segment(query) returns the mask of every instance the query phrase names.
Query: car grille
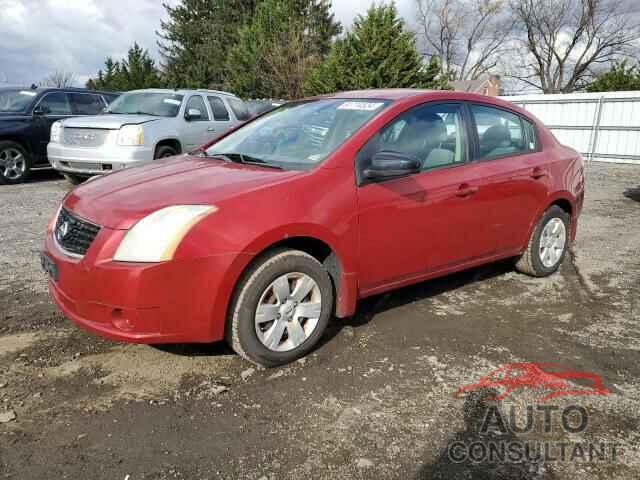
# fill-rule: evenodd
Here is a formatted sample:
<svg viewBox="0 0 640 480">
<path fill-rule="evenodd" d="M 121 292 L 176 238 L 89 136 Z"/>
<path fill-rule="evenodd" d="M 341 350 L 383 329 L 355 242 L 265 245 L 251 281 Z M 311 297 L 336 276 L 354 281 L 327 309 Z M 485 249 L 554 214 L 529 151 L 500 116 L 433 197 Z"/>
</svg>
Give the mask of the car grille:
<svg viewBox="0 0 640 480">
<path fill-rule="evenodd" d="M 66 127 L 63 129 L 64 144 L 79 147 L 98 147 L 104 144 L 109 133 L 109 130 L 101 129 L 78 128 Z"/>
<path fill-rule="evenodd" d="M 100 230 L 100 227 L 80 219 L 72 214 L 64 208 L 62 208 L 57 219 L 54 232 L 55 238 L 58 244 L 66 251 L 79 255 L 84 255 L 94 240 Z"/>
</svg>

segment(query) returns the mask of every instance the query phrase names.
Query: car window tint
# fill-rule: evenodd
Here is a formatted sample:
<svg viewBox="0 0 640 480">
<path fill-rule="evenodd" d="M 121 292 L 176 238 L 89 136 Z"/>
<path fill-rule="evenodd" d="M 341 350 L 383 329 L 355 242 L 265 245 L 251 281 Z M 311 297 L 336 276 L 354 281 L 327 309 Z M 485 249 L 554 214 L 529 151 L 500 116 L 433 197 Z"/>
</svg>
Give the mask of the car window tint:
<svg viewBox="0 0 640 480">
<path fill-rule="evenodd" d="M 219 97 L 209 96 L 208 100 L 211 106 L 215 122 L 216 121 L 230 121 L 229 113 L 223 101 Z"/>
<path fill-rule="evenodd" d="M 484 159 L 488 159 L 495 158 L 507 155 L 514 155 L 535 150 L 535 141 L 532 149 L 530 142 L 526 138 L 521 117 L 508 111 L 481 105 L 471 105 L 471 109 L 476 125 L 479 141 L 479 158 Z"/>
<path fill-rule="evenodd" d="M 107 103 L 110 104 L 120 96 L 117 94 L 112 94 L 104 93 L 106 94 L 102 94 L 102 95 Z"/>
<path fill-rule="evenodd" d="M 204 121 L 209 120 L 209 115 L 204 102 L 202 96 L 198 95 L 193 95 L 188 101 L 186 108 L 187 113 L 192 109 L 197 109 L 200 113 L 200 118 L 192 118 L 191 121 Z"/>
<path fill-rule="evenodd" d="M 417 158 L 421 163 L 423 171 L 434 168 L 466 162 L 466 143 L 464 122 L 461 105 L 457 104 L 429 104 L 416 107 L 404 113 L 388 124 L 371 140 L 375 145 L 369 151 L 370 156 L 381 151 L 390 151 L 397 152 Z"/>
<path fill-rule="evenodd" d="M 71 115 L 72 113 L 71 106 L 66 93 L 60 92 L 54 92 L 46 95 L 40 103 L 39 106 L 47 109 L 48 114 L 53 115 Z"/>
<path fill-rule="evenodd" d="M 250 119 L 250 114 L 248 109 L 246 105 L 242 100 L 234 98 L 228 98 L 229 104 L 235 115 L 238 120 L 243 121 Z"/>
<path fill-rule="evenodd" d="M 101 96 L 92 94 L 85 94 L 71 93 L 69 95 L 72 106 L 73 114 L 82 115 L 96 115 L 100 113 L 105 106 Z"/>
</svg>

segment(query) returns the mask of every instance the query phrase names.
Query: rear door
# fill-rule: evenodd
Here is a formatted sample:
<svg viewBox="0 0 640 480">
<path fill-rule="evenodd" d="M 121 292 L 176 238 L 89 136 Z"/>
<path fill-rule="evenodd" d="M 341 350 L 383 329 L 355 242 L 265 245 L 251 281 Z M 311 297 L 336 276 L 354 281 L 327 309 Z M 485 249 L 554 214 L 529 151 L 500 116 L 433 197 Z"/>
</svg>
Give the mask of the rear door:
<svg viewBox="0 0 640 480">
<path fill-rule="evenodd" d="M 510 110 L 484 104 L 469 104 L 472 122 L 472 133 L 475 145 L 472 165 L 483 172 L 483 200 L 487 210 L 488 234 L 494 253 L 516 252 L 526 244 L 530 228 L 540 207 L 546 200 L 548 192 L 549 171 L 546 158 L 540 147 L 535 127 L 529 120 Z"/>
<path fill-rule="evenodd" d="M 212 111 L 213 118 L 209 125 L 208 134 L 209 132 L 209 141 L 228 130 L 232 127 L 234 123 L 230 114 L 229 110 L 223 100 L 219 96 L 209 95 L 207 99 Z"/>
</svg>

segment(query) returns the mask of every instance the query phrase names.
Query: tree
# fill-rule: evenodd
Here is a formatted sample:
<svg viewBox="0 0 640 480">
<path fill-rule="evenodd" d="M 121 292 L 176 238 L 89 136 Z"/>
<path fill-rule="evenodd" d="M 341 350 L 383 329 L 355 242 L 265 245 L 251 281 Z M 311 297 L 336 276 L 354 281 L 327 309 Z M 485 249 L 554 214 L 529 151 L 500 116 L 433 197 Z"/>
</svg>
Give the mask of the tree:
<svg viewBox="0 0 640 480">
<path fill-rule="evenodd" d="M 589 92 L 624 91 L 640 90 L 640 65 L 627 66 L 627 61 L 614 62 L 610 70 L 596 76 L 595 80 L 588 85 L 586 89 Z"/>
<path fill-rule="evenodd" d="M 65 71 L 57 70 L 48 76 L 43 80 L 40 83 L 41 86 L 61 88 L 66 88 L 71 87 L 75 85 L 77 81 L 77 77 L 74 73 Z"/>
<path fill-rule="evenodd" d="M 239 95 L 247 97 L 298 98 L 302 96 L 304 80 L 308 74 L 330 50 L 332 39 L 341 32 L 341 26 L 335 20 L 331 10 L 331 3 L 327 0 L 261 0 L 251 22 L 241 29 L 238 42 L 230 51 L 227 63 L 227 76 L 225 88 Z"/>
<path fill-rule="evenodd" d="M 225 64 L 229 51 L 237 41 L 240 29 L 251 19 L 255 10 L 256 0 L 182 0 L 174 7 L 163 3 L 169 19 L 161 22 L 161 32 L 156 32 L 160 39 L 158 43 L 163 60 L 163 67 L 167 84 L 172 87 L 209 88 L 222 88 L 226 74 Z"/>
<path fill-rule="evenodd" d="M 343 90 L 374 88 L 443 88 L 447 82 L 440 77 L 440 64 L 438 58 L 434 56 L 426 66 L 416 48 L 414 34 L 405 30 L 403 21 L 399 17 L 394 3 L 388 5 L 372 6 L 364 17 L 359 15 L 354 22 L 353 29 L 342 38 L 336 41 L 327 57 L 310 75 L 305 84 L 306 94 L 319 94 Z"/>
<path fill-rule="evenodd" d="M 511 0 L 511 9 L 519 22 L 523 32 L 519 39 L 523 61 L 516 67 L 516 72 L 511 75 L 517 79 L 546 93 L 568 93 L 585 86 L 592 75 L 591 69 L 596 66 L 609 63 L 632 52 L 634 45 L 640 38 L 640 25 L 634 15 L 629 14 L 623 3 L 616 0 Z"/>
<path fill-rule="evenodd" d="M 159 87 L 163 85 L 159 72 L 155 65 L 155 61 L 150 56 L 147 50 L 142 49 L 136 42 L 128 51 L 127 58 L 120 61 L 115 61 L 109 56 L 105 61 L 105 65 L 104 70 L 100 70 L 95 79 L 90 79 L 87 83 L 87 88 L 99 90 L 125 91 L 138 89 Z"/>
<path fill-rule="evenodd" d="M 514 19 L 504 10 L 504 0 L 415 0 L 418 26 L 418 35 L 428 52 L 439 57 L 441 61 L 442 73 L 452 80 L 474 80 L 495 69 L 501 56 L 507 48 L 514 31 Z"/>
</svg>

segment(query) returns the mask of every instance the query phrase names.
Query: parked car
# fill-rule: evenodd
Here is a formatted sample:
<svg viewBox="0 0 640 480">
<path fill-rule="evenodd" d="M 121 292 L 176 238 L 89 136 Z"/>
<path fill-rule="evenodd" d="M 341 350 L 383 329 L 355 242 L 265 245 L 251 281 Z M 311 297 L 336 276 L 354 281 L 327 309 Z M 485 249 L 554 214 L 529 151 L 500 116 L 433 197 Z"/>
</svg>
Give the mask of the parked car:
<svg viewBox="0 0 640 480">
<path fill-rule="evenodd" d="M 71 88 L 64 89 L 54 88 L 38 88 L 34 86 L 26 88 L 0 88 L 0 183 L 16 184 L 25 181 L 33 168 L 49 167 L 46 152 L 51 126 L 55 121 L 74 116 L 96 115 L 118 96 L 118 93 L 93 91 Z"/>
<path fill-rule="evenodd" d="M 53 124 L 48 154 L 53 167 L 64 175 L 71 183 L 78 184 L 90 176 L 99 175 L 142 164 L 153 160 L 191 151 L 249 118 L 249 113 L 241 99 L 229 93 L 210 90 L 181 90 L 147 89 L 125 93 L 109 106 L 103 115 L 65 120 Z"/>
<path fill-rule="evenodd" d="M 514 257 L 519 271 L 541 278 L 557 271 L 575 234 L 584 196 L 583 158 L 574 150 L 561 145 L 532 114 L 499 99 L 460 92 L 400 90 L 372 90 L 337 94 L 288 104 L 217 139 L 196 155 L 160 161 L 155 164 L 93 180 L 69 193 L 48 227 L 42 261 L 50 276 L 50 294 L 67 317 L 87 329 L 112 339 L 142 343 L 209 342 L 226 339 L 241 356 L 266 367 L 286 363 L 307 354 L 321 338 L 330 318 L 353 315 L 358 299 L 489 262 Z M 327 130 L 322 132 L 312 129 L 320 117 Z M 481 133 L 474 118 L 481 116 L 485 124 Z"/>
<path fill-rule="evenodd" d="M 250 114 L 251 118 L 261 115 L 281 106 L 285 103 L 285 101 L 277 100 L 262 99 L 262 100 L 257 99 L 255 100 L 249 100 L 245 101 Z"/>
</svg>

